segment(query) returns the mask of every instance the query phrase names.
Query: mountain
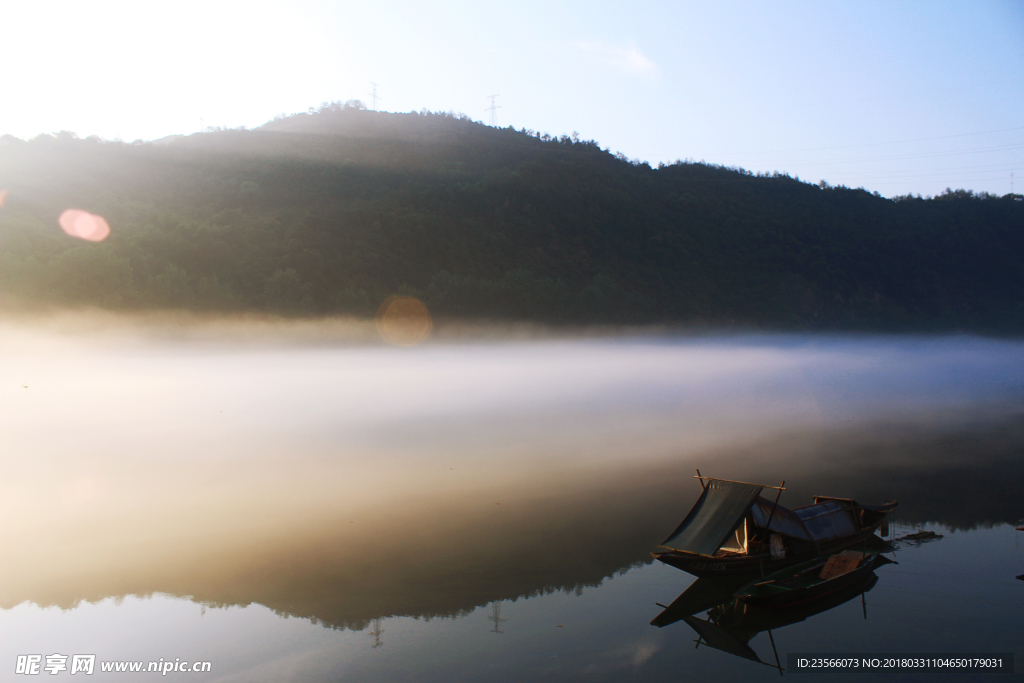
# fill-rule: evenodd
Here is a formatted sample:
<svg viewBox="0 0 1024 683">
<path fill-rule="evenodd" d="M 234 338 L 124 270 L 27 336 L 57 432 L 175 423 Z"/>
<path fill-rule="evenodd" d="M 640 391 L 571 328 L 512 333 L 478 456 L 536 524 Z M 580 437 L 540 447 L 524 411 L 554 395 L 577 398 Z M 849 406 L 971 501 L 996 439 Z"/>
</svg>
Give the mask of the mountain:
<svg viewBox="0 0 1024 683">
<path fill-rule="evenodd" d="M 1024 330 L 1024 204 L 1019 196 L 996 197 L 958 189 L 933 198 L 884 198 L 861 189 L 808 184 L 783 174 L 755 175 L 743 170 L 687 161 L 656 168 L 609 153 L 594 142 L 484 125 L 454 114 L 373 112 L 348 102 L 272 121 L 256 130 L 222 130 L 130 144 L 78 139 L 66 133 L 26 140 L 0 137 L 0 188 L 9 191 L 0 215 L 0 295 L 10 306 L 96 306 L 119 309 L 180 308 L 197 310 L 268 311 L 292 315 L 372 314 L 389 295 L 419 296 L 439 319 L 529 320 L 550 323 L 652 323 L 739 326 L 771 329 L 976 331 L 1017 334 Z M 60 232 L 56 218 L 68 207 L 103 215 L 111 226 L 110 238 L 98 244 L 81 242 Z"/>
</svg>

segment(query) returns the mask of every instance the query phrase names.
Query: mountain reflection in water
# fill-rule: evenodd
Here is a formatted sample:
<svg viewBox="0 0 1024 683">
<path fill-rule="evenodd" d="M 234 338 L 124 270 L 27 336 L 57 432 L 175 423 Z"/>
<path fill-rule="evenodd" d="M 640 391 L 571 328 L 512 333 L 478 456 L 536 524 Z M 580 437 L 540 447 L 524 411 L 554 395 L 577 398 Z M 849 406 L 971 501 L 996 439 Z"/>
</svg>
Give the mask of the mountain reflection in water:
<svg viewBox="0 0 1024 683">
<path fill-rule="evenodd" d="M 696 466 L 711 476 L 769 483 L 788 480 L 782 503 L 795 508 L 816 494 L 852 497 L 868 504 L 898 498 L 902 521 L 932 521 L 959 528 L 1018 520 L 1024 480 L 1024 344 L 983 340 L 812 337 L 646 338 L 430 343 L 409 349 L 315 341 L 169 340 L 145 336 L 42 332 L 10 324 L 0 343 L 8 379 L 1 398 L 4 478 L 0 485 L 0 543 L 12 551 L 0 567 L 0 608 L 28 603 L 65 608 L 110 597 L 164 594 L 216 606 L 254 604 L 330 626 L 381 631 L 380 618 L 456 616 L 503 601 L 602 584 L 607 577 L 650 562 L 650 551 L 678 524 L 701 490 L 691 477 Z M 507 630 L 500 610 L 487 628 Z"/>
</svg>

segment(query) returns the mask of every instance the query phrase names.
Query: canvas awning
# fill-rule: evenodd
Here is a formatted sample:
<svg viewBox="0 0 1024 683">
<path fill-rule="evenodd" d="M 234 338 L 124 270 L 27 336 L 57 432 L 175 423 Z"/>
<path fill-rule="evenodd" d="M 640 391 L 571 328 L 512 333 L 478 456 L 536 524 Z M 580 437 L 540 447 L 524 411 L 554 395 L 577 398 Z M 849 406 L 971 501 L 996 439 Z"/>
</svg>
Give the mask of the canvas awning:
<svg viewBox="0 0 1024 683">
<path fill-rule="evenodd" d="M 802 520 L 812 539 L 822 542 L 855 535 L 858 530 L 856 522 L 850 510 L 840 502 L 834 501 L 824 501 L 817 504 L 799 508 L 793 511 Z"/>
<path fill-rule="evenodd" d="M 758 497 L 752 507 L 752 514 L 755 525 L 761 528 L 767 527 L 770 519 L 770 530 L 775 533 L 807 541 L 811 540 L 809 533 L 803 521 L 795 512 L 762 497 Z"/>
<path fill-rule="evenodd" d="M 840 502 L 829 500 L 792 510 L 779 505 L 773 507 L 773 502 L 758 496 L 751 509 L 755 525 L 765 529 L 770 518 L 770 530 L 775 533 L 807 541 L 823 542 L 854 535 L 858 529 L 853 515 L 846 505 Z"/>
<path fill-rule="evenodd" d="M 738 526 L 753 502 L 757 499 L 764 487 L 758 485 L 710 479 L 697 502 L 680 525 L 661 545 L 670 549 L 712 557 L 721 547 L 728 537 Z"/>
</svg>

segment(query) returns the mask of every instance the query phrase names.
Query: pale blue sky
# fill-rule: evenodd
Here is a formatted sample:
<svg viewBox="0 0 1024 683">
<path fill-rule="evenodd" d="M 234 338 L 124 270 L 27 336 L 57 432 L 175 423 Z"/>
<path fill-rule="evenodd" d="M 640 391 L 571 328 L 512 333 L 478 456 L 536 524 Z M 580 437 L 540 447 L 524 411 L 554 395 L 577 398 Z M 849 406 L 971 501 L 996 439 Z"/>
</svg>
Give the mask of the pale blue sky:
<svg viewBox="0 0 1024 683">
<path fill-rule="evenodd" d="M 378 83 L 381 110 L 452 110 L 488 122 L 488 95 L 498 94 L 497 123 L 562 135 L 574 131 L 626 156 L 655 163 L 690 158 L 762 171 L 786 171 L 803 179 L 866 188 L 889 196 L 908 193 L 935 194 L 950 186 L 1004 194 L 1015 171 L 1014 190 L 1024 192 L 1024 0 L 957 2 L 561 2 L 354 2 L 321 0 L 148 3 L 144 2 L 36 2 L 6 8 L 0 57 L 5 65 L 0 130 L 23 138 L 59 130 L 128 140 L 194 132 L 205 126 L 258 126 L 279 113 L 295 113 L 329 100 L 369 100 L 370 81 Z"/>
</svg>

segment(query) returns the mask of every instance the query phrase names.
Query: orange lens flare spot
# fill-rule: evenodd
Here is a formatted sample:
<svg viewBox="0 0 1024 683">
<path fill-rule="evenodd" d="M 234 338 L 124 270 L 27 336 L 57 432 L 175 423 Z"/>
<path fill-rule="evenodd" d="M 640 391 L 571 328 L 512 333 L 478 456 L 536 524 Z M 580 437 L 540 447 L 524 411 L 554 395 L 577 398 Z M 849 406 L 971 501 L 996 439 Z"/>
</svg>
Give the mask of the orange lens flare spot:
<svg viewBox="0 0 1024 683">
<path fill-rule="evenodd" d="M 8 194 L 8 189 L 0 190 L 0 208 L 4 208 Z"/>
<path fill-rule="evenodd" d="M 62 213 L 59 219 L 59 223 L 64 232 L 71 236 L 94 242 L 103 241 L 110 233 L 110 228 L 106 220 L 102 217 L 85 211 L 74 209 L 68 209 Z"/>
<path fill-rule="evenodd" d="M 376 316 L 376 324 L 381 335 L 387 343 L 398 346 L 413 346 L 423 341 L 431 332 L 433 325 L 431 317 L 425 305 L 419 300 L 412 297 L 394 296 L 388 298 L 380 307 Z"/>
</svg>

